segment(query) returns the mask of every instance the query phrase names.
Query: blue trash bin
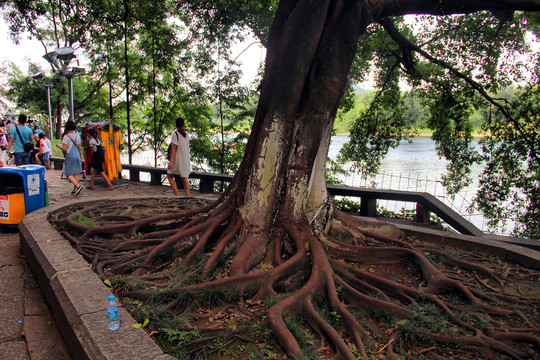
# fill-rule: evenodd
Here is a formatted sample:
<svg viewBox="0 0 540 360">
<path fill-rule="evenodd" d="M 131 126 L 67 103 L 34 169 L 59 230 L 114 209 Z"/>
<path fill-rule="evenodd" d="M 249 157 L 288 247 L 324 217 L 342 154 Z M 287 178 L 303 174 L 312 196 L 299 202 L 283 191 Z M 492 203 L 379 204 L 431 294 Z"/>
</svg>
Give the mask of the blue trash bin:
<svg viewBox="0 0 540 360">
<path fill-rule="evenodd" d="M 45 206 L 45 167 L 40 165 L 25 165 L 17 167 L 6 167 L 0 168 L 0 176 L 6 173 L 6 177 L 9 176 L 16 180 L 16 175 L 19 175 L 22 181 L 22 185 L 24 194 L 25 210 L 25 214 L 28 214 Z"/>
</svg>

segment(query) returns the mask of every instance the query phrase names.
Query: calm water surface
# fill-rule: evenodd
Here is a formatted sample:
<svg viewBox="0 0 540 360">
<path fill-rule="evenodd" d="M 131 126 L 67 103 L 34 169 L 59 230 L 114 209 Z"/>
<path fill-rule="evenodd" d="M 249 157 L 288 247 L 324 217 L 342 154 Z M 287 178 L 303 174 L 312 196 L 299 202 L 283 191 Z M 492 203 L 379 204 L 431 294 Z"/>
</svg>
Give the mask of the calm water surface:
<svg viewBox="0 0 540 360">
<path fill-rule="evenodd" d="M 471 168 L 472 183 L 455 196 L 450 196 L 442 186 L 441 179 L 446 172 L 447 161 L 438 157 L 435 148 L 435 143 L 430 137 L 414 137 L 412 142 L 402 141 L 396 149 L 390 149 L 388 154 L 382 162 L 379 174 L 371 179 L 363 179 L 354 170 L 350 164 L 344 167 L 349 171 L 349 175 L 339 178 L 348 186 L 367 187 L 408 191 L 428 192 L 433 195 L 484 231 L 489 231 L 485 218 L 477 211 L 469 209 L 478 188 L 477 180 L 482 170 L 482 165 L 476 165 Z M 414 210 L 414 204 L 402 202 L 379 200 L 378 205 L 392 211 L 398 212 L 402 209 Z M 333 136 L 328 154 L 332 159 L 336 158 L 342 146 L 349 140 L 349 136 Z M 474 145 L 479 148 L 478 140 L 473 140 Z M 514 226 L 510 224 L 510 229 Z"/>
<path fill-rule="evenodd" d="M 439 158 L 436 153 L 434 141 L 427 137 L 414 137 L 411 144 L 404 139 L 396 149 L 390 149 L 386 158 L 382 161 L 381 168 L 381 173 L 409 174 L 413 177 L 430 178 L 435 178 L 440 179 L 445 172 L 447 161 Z M 331 143 L 329 151 L 329 156 L 333 159 L 335 159 L 341 148 L 349 139 L 349 136 L 339 135 L 332 137 Z M 472 173 L 475 179 L 482 169 L 482 166 L 473 166 Z M 473 139 L 475 146 L 478 146 L 478 141 Z"/>
</svg>

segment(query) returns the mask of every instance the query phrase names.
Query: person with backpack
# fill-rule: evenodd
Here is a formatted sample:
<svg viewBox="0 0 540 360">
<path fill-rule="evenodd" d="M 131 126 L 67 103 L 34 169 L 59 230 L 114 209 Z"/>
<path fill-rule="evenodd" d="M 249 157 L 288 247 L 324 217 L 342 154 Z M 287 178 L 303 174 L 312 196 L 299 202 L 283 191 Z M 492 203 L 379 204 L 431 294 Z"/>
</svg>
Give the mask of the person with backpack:
<svg viewBox="0 0 540 360">
<path fill-rule="evenodd" d="M 31 152 L 34 148 L 33 139 L 33 133 L 31 129 L 25 125 L 28 117 L 24 114 L 20 114 L 18 120 L 18 124 L 11 129 L 9 135 L 9 142 L 7 147 L 8 151 L 13 146 L 14 149 L 15 163 L 17 166 L 31 164 Z"/>
<path fill-rule="evenodd" d="M 171 138 L 170 153 L 167 174 L 168 179 L 175 196 L 179 196 L 178 188 L 174 176 L 176 175 L 180 176 L 185 192 L 186 196 L 190 196 L 190 191 L 188 179 L 190 171 L 190 160 L 189 139 L 189 135 L 185 129 L 185 121 L 182 117 L 176 118 L 176 130 L 172 133 Z"/>
<path fill-rule="evenodd" d="M 104 179 L 108 186 L 105 190 L 115 190 L 103 168 L 103 164 L 105 161 L 104 153 L 100 143 L 97 137 L 97 133 L 96 129 L 92 128 L 88 130 L 87 135 L 89 138 L 88 145 L 92 150 L 92 161 L 90 170 L 91 172 L 91 178 L 90 185 L 86 187 L 91 190 L 94 190 L 94 184 L 96 173 L 101 175 L 103 179 Z"/>
</svg>

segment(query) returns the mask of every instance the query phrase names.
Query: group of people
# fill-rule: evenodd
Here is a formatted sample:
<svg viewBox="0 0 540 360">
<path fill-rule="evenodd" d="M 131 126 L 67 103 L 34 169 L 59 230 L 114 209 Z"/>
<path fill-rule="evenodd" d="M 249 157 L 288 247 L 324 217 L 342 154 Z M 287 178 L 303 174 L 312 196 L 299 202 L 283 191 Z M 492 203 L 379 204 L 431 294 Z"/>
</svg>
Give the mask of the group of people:
<svg viewBox="0 0 540 360">
<path fill-rule="evenodd" d="M 52 145 L 46 134 L 37 127 L 33 130 L 27 123 L 28 117 L 24 114 L 20 114 L 16 125 L 11 122 L 0 124 L 0 167 L 5 166 L 4 160 L 6 152 L 10 153 L 12 149 L 16 166 L 30 164 L 32 160 L 33 153 L 35 164 L 43 164 L 48 170 L 50 166 L 50 157 L 52 153 Z M 168 180 L 175 195 L 179 197 L 179 191 L 174 176 L 179 176 L 187 197 L 190 195 L 188 179 L 190 167 L 189 135 L 185 128 L 185 120 L 180 116 L 176 121 L 176 127 L 171 136 L 171 149 L 167 172 Z M 83 170 L 82 139 L 76 131 L 76 124 L 70 120 L 66 122 L 61 144 L 55 145 L 63 151 L 65 156 L 64 167 L 64 174 L 73 185 L 72 195 L 77 196 L 83 189 L 79 182 L 79 175 Z M 96 129 L 89 129 L 88 134 L 88 146 L 92 148 L 91 181 L 87 188 L 93 190 L 95 178 L 97 174 L 101 175 L 107 185 L 106 191 L 114 189 L 103 168 L 104 156 Z M 35 139 L 38 145 L 32 151 L 26 144 L 31 143 Z"/>
<path fill-rule="evenodd" d="M 14 118 L 7 121 L 3 120 L 0 124 L 0 167 L 5 167 L 6 156 L 14 156 L 15 165 L 19 166 L 33 163 L 38 164 L 42 164 L 50 170 L 50 157 L 52 153 L 52 146 L 50 141 L 37 124 L 33 129 L 25 114 L 20 114 L 16 122 Z M 34 146 L 33 140 L 36 142 Z"/>
<path fill-rule="evenodd" d="M 189 134 L 186 132 L 184 119 L 180 117 L 176 119 L 176 130 L 172 133 L 171 144 L 171 151 L 168 165 L 167 176 L 172 189 L 175 195 L 179 197 L 179 191 L 175 180 L 175 176 L 179 176 L 185 191 L 186 197 L 190 195 L 188 179 L 190 168 Z M 56 144 L 65 153 L 64 173 L 67 177 L 74 187 L 71 194 L 77 196 L 82 190 L 82 186 L 79 184 L 78 177 L 82 171 L 81 138 L 76 132 L 76 124 L 72 121 L 68 121 L 65 126 L 65 131 L 62 140 L 62 144 Z M 100 174 L 108 186 L 105 190 L 112 190 L 114 189 L 106 173 L 104 172 L 103 165 L 105 161 L 103 152 L 98 137 L 97 131 L 92 128 L 87 133 L 88 139 L 88 147 L 92 148 L 91 180 L 90 185 L 86 188 L 94 190 L 95 175 Z"/>
<path fill-rule="evenodd" d="M 73 189 L 70 194 L 76 196 L 84 189 L 79 182 L 79 175 L 83 171 L 82 167 L 83 161 L 81 148 L 82 144 L 82 140 L 80 136 L 76 131 L 76 124 L 70 120 L 66 122 L 61 144 L 57 144 L 57 147 L 61 149 L 65 156 L 64 165 L 64 174 L 73 185 Z M 103 168 L 103 164 L 105 161 L 102 148 L 98 138 L 97 130 L 91 128 L 88 134 L 89 140 L 87 146 L 92 149 L 92 163 L 90 164 L 91 180 L 90 184 L 87 188 L 94 191 L 94 184 L 96 175 L 100 174 L 107 184 L 106 190 L 115 190 Z"/>
</svg>

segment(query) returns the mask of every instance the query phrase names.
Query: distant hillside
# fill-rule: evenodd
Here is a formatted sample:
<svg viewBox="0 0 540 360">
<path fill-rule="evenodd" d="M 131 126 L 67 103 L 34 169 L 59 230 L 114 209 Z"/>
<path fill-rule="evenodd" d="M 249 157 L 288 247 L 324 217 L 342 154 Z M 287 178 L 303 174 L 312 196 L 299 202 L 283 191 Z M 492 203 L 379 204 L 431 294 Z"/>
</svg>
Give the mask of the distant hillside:
<svg viewBox="0 0 540 360">
<path fill-rule="evenodd" d="M 361 93 L 361 94 L 365 93 L 366 90 L 361 87 L 358 85 L 353 85 L 354 92 L 357 93 Z"/>
</svg>

